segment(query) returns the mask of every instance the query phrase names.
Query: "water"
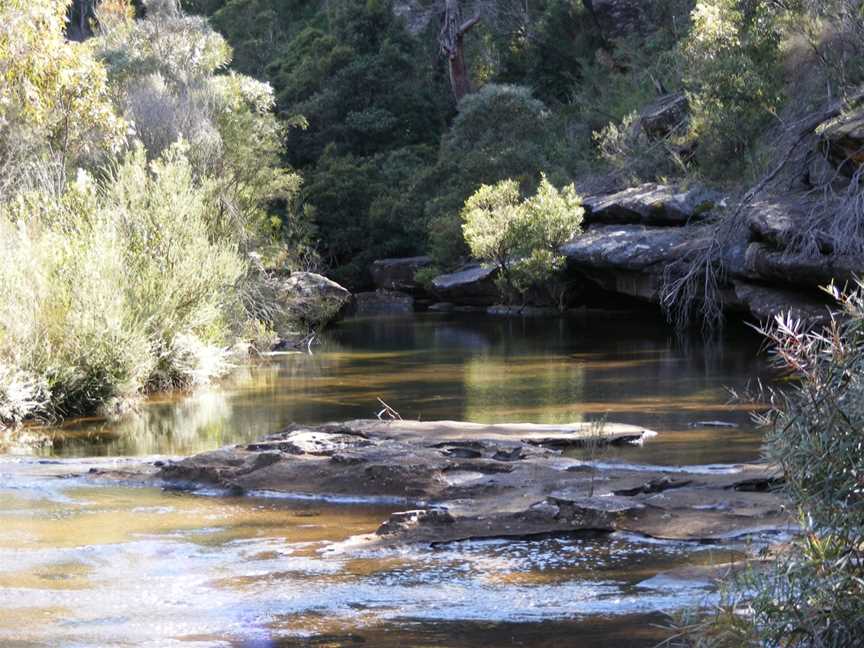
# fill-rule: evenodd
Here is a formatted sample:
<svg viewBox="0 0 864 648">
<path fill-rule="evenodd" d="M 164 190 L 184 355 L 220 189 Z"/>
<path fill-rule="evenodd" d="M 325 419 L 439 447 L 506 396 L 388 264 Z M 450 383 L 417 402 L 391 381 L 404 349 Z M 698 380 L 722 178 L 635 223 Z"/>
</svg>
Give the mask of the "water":
<svg viewBox="0 0 864 648">
<path fill-rule="evenodd" d="M 736 556 L 734 547 L 647 543 L 636 538 L 575 536 L 537 540 L 468 542 L 433 549 L 412 547 L 357 556 L 329 553 L 329 545 L 375 529 L 391 508 L 164 493 L 155 489 L 94 486 L 76 476 L 94 465 L 127 461 L 118 457 L 186 454 L 255 438 L 294 422 L 310 423 L 373 416 L 380 397 L 407 417 L 500 421 L 562 422 L 598 418 L 644 425 L 660 432 L 643 446 L 606 452 L 602 459 L 666 465 L 724 463 L 757 458 L 760 439 L 743 406 L 727 404 L 726 386 L 738 388 L 765 371 L 756 358 L 759 340 L 740 332 L 730 336 L 720 348 L 681 347 L 649 313 L 589 314 L 563 320 L 517 320 L 427 315 L 415 319 L 353 320 L 336 326 L 313 354 L 286 355 L 241 367 L 219 387 L 184 397 L 165 395 L 143 405 L 137 415 L 122 421 L 73 421 L 59 429 L 26 431 L 29 438 L 51 437 L 49 446 L 9 445 L 0 460 L 0 645 L 404 646 L 579 645 L 650 646 L 663 637 L 664 614 L 711 598 L 704 582 L 646 581 L 660 572 L 682 565 L 722 562 Z M 691 427 L 706 419 L 737 423 L 737 428 Z"/>
</svg>

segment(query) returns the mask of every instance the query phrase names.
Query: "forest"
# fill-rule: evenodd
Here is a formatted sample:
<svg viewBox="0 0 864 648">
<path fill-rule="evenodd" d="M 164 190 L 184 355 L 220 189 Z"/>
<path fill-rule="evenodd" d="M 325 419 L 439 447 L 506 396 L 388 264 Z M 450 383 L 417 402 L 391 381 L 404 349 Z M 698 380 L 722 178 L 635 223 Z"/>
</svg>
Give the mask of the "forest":
<svg viewBox="0 0 864 648">
<path fill-rule="evenodd" d="M 726 580 L 714 605 L 674 615 L 672 646 L 856 646 L 864 635 L 864 501 L 861 496 L 864 363 L 864 186 L 864 2 L 851 0 L 0 0 L 0 429 L 54 425 L 83 416 L 121 417 L 153 394 L 194 391 L 230 374 L 237 364 L 285 349 L 286 340 L 311 345 L 326 325 L 342 316 L 349 295 L 384 288 L 373 274 L 376 260 L 420 259 L 406 280 L 414 297 L 452 309 L 557 312 L 648 304 L 665 318 L 670 335 L 725 344 L 724 325 L 748 321 L 760 331 L 780 380 L 734 396 L 757 409 L 765 460 L 778 467 L 801 533 L 772 552 L 770 569 L 755 563 Z M 304 291 L 299 275 L 327 283 Z M 462 282 L 465 271 L 483 274 L 480 281 Z"/>
</svg>

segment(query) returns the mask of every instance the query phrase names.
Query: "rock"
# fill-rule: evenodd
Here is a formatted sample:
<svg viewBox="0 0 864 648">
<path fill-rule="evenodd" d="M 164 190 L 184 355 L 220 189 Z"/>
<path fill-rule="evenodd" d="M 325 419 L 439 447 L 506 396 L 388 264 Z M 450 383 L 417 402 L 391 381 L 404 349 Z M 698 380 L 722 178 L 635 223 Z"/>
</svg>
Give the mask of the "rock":
<svg viewBox="0 0 864 648">
<path fill-rule="evenodd" d="M 864 111 L 860 111 L 843 120 L 831 125 L 822 132 L 819 148 L 835 168 L 839 169 L 844 175 L 851 177 L 864 163 Z"/>
<path fill-rule="evenodd" d="M 583 0 L 583 3 L 592 15 L 602 35 L 606 38 L 612 39 L 638 33 L 646 33 L 651 30 L 651 26 L 646 5 L 652 3 L 647 0 Z"/>
<path fill-rule="evenodd" d="M 518 306 L 496 305 L 486 309 L 486 313 L 494 316 L 517 317 L 557 317 L 562 315 L 561 311 L 555 308 L 550 307 L 528 306 Z"/>
<path fill-rule="evenodd" d="M 693 226 L 676 228 L 666 227 L 647 227 L 639 225 L 593 227 L 563 246 L 560 251 L 567 259 L 570 268 L 579 272 L 600 285 L 604 289 L 651 302 L 658 302 L 663 279 L 663 272 L 667 265 L 683 256 L 706 246 L 714 234 L 713 228 Z"/>
<path fill-rule="evenodd" d="M 829 312 L 829 307 L 826 300 L 797 291 L 733 280 L 735 295 L 747 308 L 753 316 L 762 321 L 772 320 L 776 315 L 788 313 L 795 319 L 800 320 L 811 325 L 827 323 Z"/>
<path fill-rule="evenodd" d="M 498 290 L 495 284 L 495 278 L 497 274 L 497 267 L 487 264 L 470 264 L 453 273 L 438 276 L 432 282 L 432 291 L 443 301 L 472 306 L 492 306 L 498 298 Z"/>
<path fill-rule="evenodd" d="M 668 136 L 686 122 L 688 117 L 689 104 L 685 94 L 680 92 L 662 96 L 640 111 L 638 125 L 649 139 L 654 140 L 661 139 Z"/>
<path fill-rule="evenodd" d="M 311 326 L 315 326 L 326 323 L 339 317 L 350 303 L 352 299 L 351 293 L 339 284 L 319 274 L 308 272 L 294 272 L 283 282 L 278 291 L 278 297 L 286 303 L 289 313 L 298 320 Z"/>
<path fill-rule="evenodd" d="M 219 487 L 234 493 L 332 498 L 361 503 L 401 503 L 407 508 L 391 515 L 375 533 L 354 538 L 333 551 L 421 542 L 435 543 L 472 538 L 525 536 L 583 530 L 623 530 L 659 538 L 710 541 L 790 527 L 782 494 L 770 488 L 760 490 L 749 485 L 775 483 L 778 475 L 770 466 L 752 465 L 689 468 L 583 462 L 562 456 L 560 448 L 580 444 L 639 442 L 651 432 L 637 426 L 608 423 L 599 431 L 588 422 L 565 425 L 502 424 L 492 425 L 447 421 L 428 422 L 361 420 L 307 427 L 295 425 L 250 444 L 224 448 L 155 467 L 150 463 L 92 474 L 91 479 L 160 484 L 167 488 Z"/>
<path fill-rule="evenodd" d="M 412 293 L 418 291 L 419 287 L 415 280 L 415 276 L 418 270 L 432 265 L 432 257 L 424 256 L 384 259 L 374 261 L 370 270 L 374 285 L 378 289 L 399 291 Z"/>
<path fill-rule="evenodd" d="M 434 303 L 428 307 L 428 311 L 433 312 L 444 313 L 448 313 L 453 311 L 455 307 L 454 303 L 448 302 L 438 302 Z"/>
<path fill-rule="evenodd" d="M 801 290 L 815 289 L 829 284 L 833 281 L 841 285 L 852 282 L 864 266 L 864 259 L 847 258 L 826 254 L 811 256 L 780 251 L 760 243 L 752 243 L 747 247 L 745 263 L 749 272 L 767 282 L 776 283 Z"/>
<path fill-rule="evenodd" d="M 414 298 L 410 295 L 401 292 L 382 290 L 354 294 L 354 314 L 358 316 L 391 315 L 403 315 L 414 314 Z"/>
<path fill-rule="evenodd" d="M 609 195 L 587 197 L 583 201 L 585 212 L 585 223 L 590 224 L 614 225 L 621 224 L 666 225 L 685 225 L 702 217 L 713 209 L 715 205 L 721 201 L 721 196 L 713 191 L 699 186 L 684 190 L 671 186 L 649 183 Z"/>
</svg>

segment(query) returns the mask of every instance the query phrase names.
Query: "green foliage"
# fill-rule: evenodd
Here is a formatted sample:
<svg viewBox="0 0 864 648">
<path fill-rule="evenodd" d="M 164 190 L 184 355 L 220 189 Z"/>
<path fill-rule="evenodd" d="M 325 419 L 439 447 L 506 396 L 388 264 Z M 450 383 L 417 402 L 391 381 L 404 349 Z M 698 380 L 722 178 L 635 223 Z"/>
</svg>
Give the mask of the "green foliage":
<svg viewBox="0 0 864 648">
<path fill-rule="evenodd" d="M 690 138 L 698 143 L 697 154 L 703 165 L 721 166 L 728 172 L 739 172 L 741 155 L 761 132 L 780 106 L 782 99 L 782 77 L 780 65 L 781 25 L 776 4 L 760 0 L 700 0 L 693 11 L 691 32 L 681 46 L 686 66 L 685 78 L 692 116 Z"/>
<path fill-rule="evenodd" d="M 232 329 L 244 317 L 235 288 L 246 267 L 234 243 L 212 239 L 212 213 L 207 184 L 196 181 L 183 147 L 177 145 L 149 164 L 141 147 L 130 153 L 99 182 L 83 171 L 58 202 L 46 194 L 28 194 L 2 207 L 0 248 L 0 365 L 28 390 L 44 392 L 41 399 L 31 395 L 32 408 L 50 417 L 82 414 L 129 399 L 147 389 L 194 385 L 204 382 L 226 369 L 224 347 L 232 341 Z M 23 419 L 22 405 L 13 405 L 8 384 L 0 387 L 0 410 L 17 410 L 9 419 Z"/>
<path fill-rule="evenodd" d="M 483 185 L 467 200 L 461 214 L 463 235 L 474 257 L 495 264 L 499 270 L 499 286 L 505 299 L 512 299 L 544 284 L 563 268 L 564 260 L 558 252 L 559 247 L 580 232 L 583 213 L 580 199 L 572 184 L 560 192 L 542 175 L 537 193 L 522 201 L 518 183 L 509 179 L 493 185 Z"/>
<path fill-rule="evenodd" d="M 63 34 L 68 0 L 10 0 L 0 4 L 0 197 L 22 183 L 22 176 L 36 160 L 54 157 L 62 174 L 71 166 L 116 150 L 122 141 L 126 125 L 113 108 L 108 92 L 105 69 L 94 56 L 91 45 L 66 41 Z"/>
<path fill-rule="evenodd" d="M 823 331 L 808 331 L 790 318 L 781 318 L 763 332 L 771 344 L 776 365 L 793 379 L 780 391 L 769 394 L 773 408 L 761 418 L 767 427 L 767 458 L 782 468 L 786 491 L 798 509 L 802 533 L 766 572 L 750 572 L 733 584 L 721 608 L 694 629 L 694 641 L 703 646 L 779 645 L 786 646 L 857 646 L 864 635 L 864 506 L 861 477 L 864 472 L 864 295 L 864 284 L 860 283 L 850 295 L 832 291 L 844 312 Z"/>
<path fill-rule="evenodd" d="M 548 102 L 565 102 L 570 99 L 574 86 L 581 81 L 585 62 L 594 59 L 594 53 L 603 43 L 593 18 L 582 2 L 570 0 L 544 0 L 531 7 L 532 16 L 530 23 L 515 30 L 508 30 L 494 40 L 499 67 L 495 75 L 496 83 L 528 84 L 537 96 Z"/>
<path fill-rule="evenodd" d="M 219 216 L 213 227 L 220 230 L 220 235 L 236 235 L 238 240 L 257 239 L 285 225 L 288 219 L 279 220 L 275 207 L 290 202 L 299 189 L 299 176 L 283 168 L 281 159 L 287 127 L 273 115 L 274 101 L 271 86 L 235 72 L 219 73 L 231 59 L 231 51 L 224 39 L 210 28 L 205 19 L 183 15 L 172 2 L 149 7 L 146 19 L 132 21 L 128 16 L 105 16 L 101 11 L 99 37 L 93 41 L 109 70 L 116 101 L 134 125 L 136 137 L 143 142 L 150 158 L 155 158 L 182 138 L 187 141 L 196 176 L 211 178 L 212 201 Z"/>
<path fill-rule="evenodd" d="M 567 177 L 561 160 L 549 155 L 556 151 L 554 140 L 560 136 L 550 111 L 524 87 L 489 85 L 464 98 L 451 128 L 443 137 L 437 165 L 433 171 L 439 191 L 426 205 L 426 215 L 430 222 L 431 249 L 438 262 L 443 266 L 453 265 L 466 252 L 459 235 L 459 213 L 466 199 L 482 184 L 493 184 L 509 177 L 529 191 L 535 187 L 538 173 L 546 173 L 556 181 Z"/>
</svg>

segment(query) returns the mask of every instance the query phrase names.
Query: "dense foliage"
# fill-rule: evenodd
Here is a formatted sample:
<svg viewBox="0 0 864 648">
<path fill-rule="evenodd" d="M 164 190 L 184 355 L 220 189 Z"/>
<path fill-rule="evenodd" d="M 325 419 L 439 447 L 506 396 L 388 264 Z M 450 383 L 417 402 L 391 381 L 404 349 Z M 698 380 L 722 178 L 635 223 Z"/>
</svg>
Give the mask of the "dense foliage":
<svg viewBox="0 0 864 648">
<path fill-rule="evenodd" d="M 274 101 L 269 86 L 224 69 L 230 60 L 230 47 L 202 19 L 185 16 L 171 0 L 150 1 L 146 18 L 136 20 L 130 5 L 120 0 L 107 0 L 98 7 L 96 36 L 81 44 L 64 39 L 66 1 L 40 0 L 0 5 L 0 130 L 0 391 L 0 425 L 34 416 L 53 418 L 119 407 L 144 391 L 200 384 L 225 371 L 228 349 L 241 338 L 266 331 L 273 318 L 266 318 L 267 306 L 246 298 L 267 272 L 248 262 L 253 249 L 283 260 L 291 255 L 273 253 L 272 234 L 282 222 L 271 208 L 291 201 L 300 180 L 280 163 L 285 130 L 270 111 Z"/>
<path fill-rule="evenodd" d="M 497 265 L 499 277 L 498 284 L 503 297 L 510 302 L 524 297 L 531 290 L 546 290 L 556 305 L 561 305 L 561 294 L 554 282 L 555 274 L 562 269 L 564 260 L 558 251 L 560 246 L 580 232 L 583 213 L 580 200 L 571 184 L 561 192 L 543 176 L 535 194 L 525 199 L 521 198 L 518 182 L 511 180 L 502 181 L 492 186 L 483 185 L 466 202 L 461 214 L 463 235 L 472 255 L 477 258 Z"/>
</svg>

